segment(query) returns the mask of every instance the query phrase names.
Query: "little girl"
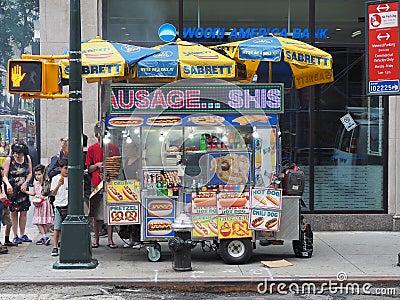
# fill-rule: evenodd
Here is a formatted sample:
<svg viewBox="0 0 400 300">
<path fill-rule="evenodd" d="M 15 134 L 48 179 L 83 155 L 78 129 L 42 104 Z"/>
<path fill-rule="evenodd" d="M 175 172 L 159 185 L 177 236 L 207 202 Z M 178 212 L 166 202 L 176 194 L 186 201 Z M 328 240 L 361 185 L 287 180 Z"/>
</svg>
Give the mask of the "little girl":
<svg viewBox="0 0 400 300">
<path fill-rule="evenodd" d="M 46 246 L 50 244 L 50 238 L 47 236 L 48 232 L 48 226 L 53 225 L 53 217 L 52 208 L 50 203 L 47 198 L 48 197 L 43 197 L 41 193 L 42 189 L 42 183 L 45 166 L 40 164 L 35 166 L 33 170 L 35 176 L 34 187 L 34 191 L 26 191 L 27 194 L 35 197 L 34 204 L 40 202 L 35 200 L 43 199 L 39 205 L 35 205 L 34 210 L 33 220 L 33 224 L 37 226 L 42 237 L 36 242 L 36 245 L 46 245 Z"/>
</svg>

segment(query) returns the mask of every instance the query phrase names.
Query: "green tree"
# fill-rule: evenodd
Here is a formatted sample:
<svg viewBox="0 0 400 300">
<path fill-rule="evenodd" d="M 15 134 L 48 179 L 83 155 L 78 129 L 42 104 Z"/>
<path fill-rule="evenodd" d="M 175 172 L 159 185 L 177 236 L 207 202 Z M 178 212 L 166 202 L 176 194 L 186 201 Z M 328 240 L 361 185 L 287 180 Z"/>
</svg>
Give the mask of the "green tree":
<svg viewBox="0 0 400 300">
<path fill-rule="evenodd" d="M 38 0 L 0 0 L 0 21 L 0 66 L 3 70 L 7 68 L 7 63 L 10 58 L 16 57 L 20 57 L 22 53 L 26 53 L 28 51 L 28 47 L 32 45 L 34 34 L 34 21 L 39 20 L 39 4 Z M 8 103 L 2 94 L 0 101 L 5 102 L 11 111 L 15 111 L 18 106 L 18 102 L 16 99 L 15 103 Z M 4 90 L 4 84 L 0 80 L 0 91 Z"/>
</svg>

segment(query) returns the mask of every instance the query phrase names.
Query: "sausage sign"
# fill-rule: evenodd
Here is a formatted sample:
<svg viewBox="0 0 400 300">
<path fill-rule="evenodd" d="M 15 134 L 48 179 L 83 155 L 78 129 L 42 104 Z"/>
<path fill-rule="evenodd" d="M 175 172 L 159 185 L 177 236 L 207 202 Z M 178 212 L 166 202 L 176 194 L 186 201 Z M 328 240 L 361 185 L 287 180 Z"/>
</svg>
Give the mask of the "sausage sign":
<svg viewBox="0 0 400 300">
<path fill-rule="evenodd" d="M 283 113 L 283 101 L 284 93 L 282 84 L 238 84 L 236 85 L 208 84 L 204 86 L 174 86 L 170 85 L 164 86 L 122 85 L 111 85 L 110 112 L 119 114 L 123 113 L 130 114 L 134 112 L 136 114 L 144 114 L 164 112 L 173 113 L 193 114 L 197 112 L 204 113 L 208 112 L 217 113 L 253 112 L 262 113 Z"/>
</svg>

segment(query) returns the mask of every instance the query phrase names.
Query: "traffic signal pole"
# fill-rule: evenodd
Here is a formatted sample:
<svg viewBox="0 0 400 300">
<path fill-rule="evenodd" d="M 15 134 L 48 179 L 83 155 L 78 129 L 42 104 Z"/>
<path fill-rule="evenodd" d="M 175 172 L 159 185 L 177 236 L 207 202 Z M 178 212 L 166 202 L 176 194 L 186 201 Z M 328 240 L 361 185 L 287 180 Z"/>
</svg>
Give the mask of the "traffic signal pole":
<svg viewBox="0 0 400 300">
<path fill-rule="evenodd" d="M 69 55 L 70 59 L 69 97 L 69 129 L 68 194 L 68 215 L 62 224 L 61 235 L 61 244 L 59 260 L 53 264 L 53 269 L 94 269 L 98 264 L 97 259 L 92 259 L 91 242 L 88 219 L 83 215 L 83 154 L 82 141 L 83 127 L 82 104 L 81 48 L 81 23 L 80 0 L 70 0 L 70 51 Z"/>
</svg>

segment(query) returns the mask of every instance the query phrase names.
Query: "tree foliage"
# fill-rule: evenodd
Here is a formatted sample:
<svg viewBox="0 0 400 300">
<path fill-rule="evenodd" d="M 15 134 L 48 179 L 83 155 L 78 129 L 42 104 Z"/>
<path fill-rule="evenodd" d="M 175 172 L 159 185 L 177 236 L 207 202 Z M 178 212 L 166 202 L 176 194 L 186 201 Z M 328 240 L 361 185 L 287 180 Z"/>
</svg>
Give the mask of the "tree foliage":
<svg viewBox="0 0 400 300">
<path fill-rule="evenodd" d="M 0 27 L 0 51 L 1 55 L 0 59 L 0 63 L 5 69 L 9 58 L 18 57 L 22 54 L 26 52 L 28 47 L 32 44 L 34 33 L 34 21 L 39 20 L 39 5 L 38 0 L 0 0 L 0 6 L 4 11 L 4 18 Z"/>
</svg>

